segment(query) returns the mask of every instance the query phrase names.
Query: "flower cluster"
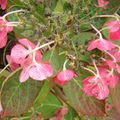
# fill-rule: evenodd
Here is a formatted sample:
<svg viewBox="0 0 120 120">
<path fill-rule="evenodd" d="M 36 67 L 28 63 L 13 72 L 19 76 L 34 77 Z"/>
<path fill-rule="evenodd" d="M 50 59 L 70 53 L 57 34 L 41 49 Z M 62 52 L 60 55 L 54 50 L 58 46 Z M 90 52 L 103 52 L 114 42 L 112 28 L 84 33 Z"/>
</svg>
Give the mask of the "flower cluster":
<svg viewBox="0 0 120 120">
<path fill-rule="evenodd" d="M 75 73 L 71 70 L 65 70 L 65 69 L 59 72 L 58 73 L 57 75 L 53 76 L 53 68 L 49 62 L 43 62 L 42 59 L 42 55 L 40 50 L 39 49 L 46 46 L 51 44 L 55 42 L 54 41 L 47 43 L 41 46 L 37 45 L 36 45 L 28 40 L 29 39 L 24 38 L 23 39 L 19 39 L 17 44 L 12 48 L 11 53 L 10 55 L 6 55 L 6 58 L 8 62 L 12 72 L 13 71 L 14 71 L 20 67 L 22 68 L 22 71 L 20 77 L 20 81 L 21 83 L 26 81 L 30 77 L 35 80 L 36 80 L 40 81 L 45 80 L 50 77 L 53 77 L 53 81 L 58 84 L 63 85 L 65 84 L 74 77 Z M 6 46 L 8 38 L 7 37 L 7 33 L 13 31 L 13 26 L 15 26 L 19 24 L 19 22 L 9 22 L 4 18 L 9 15 L 18 12 L 22 12 L 25 10 L 16 10 L 18 11 L 13 11 L 8 13 L 1 17 L 0 18 L 0 48 L 2 48 Z M 0 4 L 3 10 L 4 9 L 6 8 L 7 0 L 0 0 Z"/>
<path fill-rule="evenodd" d="M 109 87 L 112 88 L 114 88 L 117 83 L 119 78 L 118 74 L 120 73 L 120 66 L 118 64 L 120 61 L 120 47 L 111 42 L 110 40 L 115 40 L 120 40 L 120 21 L 111 21 L 107 23 L 107 26 L 109 30 L 109 38 L 111 39 L 109 40 L 103 39 L 102 35 L 99 30 L 98 30 L 92 25 L 91 25 L 94 29 L 99 34 L 99 38 L 98 38 L 95 40 L 89 42 L 88 49 L 86 50 L 90 51 L 96 49 L 96 48 L 101 51 L 105 54 L 105 58 L 100 58 L 102 59 L 101 66 L 99 64 L 98 68 L 95 62 L 94 60 L 93 62 L 94 66 L 96 70 L 96 72 L 93 71 L 89 69 L 86 69 L 90 71 L 94 74 L 94 76 L 90 76 L 83 80 L 83 90 L 87 95 L 96 97 L 96 98 L 101 100 L 106 98 L 109 94 Z"/>
<path fill-rule="evenodd" d="M 19 39 L 18 41 L 19 43 L 14 46 L 11 51 L 11 54 L 6 56 L 11 68 L 11 70 L 14 70 L 18 68 L 19 66 L 22 67 L 22 71 L 20 77 L 20 82 L 25 82 L 30 77 L 35 80 L 41 81 L 53 76 L 53 69 L 50 63 L 48 62 L 43 62 L 42 59 L 42 55 L 40 50 L 38 49 L 42 48 L 42 46 L 39 46 L 34 44 L 28 40 L 24 38 L 25 39 Z M 53 81 L 57 83 L 58 84 L 63 85 L 65 84 L 74 77 L 75 74 L 74 73 L 72 70 L 64 70 L 60 72 L 55 76 Z M 53 41 L 43 45 L 43 47 L 45 46 L 51 44 L 55 42 Z"/>
</svg>

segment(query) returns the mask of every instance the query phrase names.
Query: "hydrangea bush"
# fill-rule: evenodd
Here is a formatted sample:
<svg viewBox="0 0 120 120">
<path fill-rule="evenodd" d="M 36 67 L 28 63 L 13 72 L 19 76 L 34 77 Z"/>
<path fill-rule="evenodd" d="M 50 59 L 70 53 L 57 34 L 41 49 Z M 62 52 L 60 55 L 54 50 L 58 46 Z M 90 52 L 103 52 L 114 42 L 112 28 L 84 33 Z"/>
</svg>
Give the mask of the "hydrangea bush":
<svg viewBox="0 0 120 120">
<path fill-rule="evenodd" d="M 0 24 L 0 64 L 1 68 L 0 73 L 0 119 L 3 120 L 78 120 L 120 120 L 120 83 L 119 79 L 120 75 L 120 12 L 120 0 L 0 0 L 1 9 Z"/>
</svg>

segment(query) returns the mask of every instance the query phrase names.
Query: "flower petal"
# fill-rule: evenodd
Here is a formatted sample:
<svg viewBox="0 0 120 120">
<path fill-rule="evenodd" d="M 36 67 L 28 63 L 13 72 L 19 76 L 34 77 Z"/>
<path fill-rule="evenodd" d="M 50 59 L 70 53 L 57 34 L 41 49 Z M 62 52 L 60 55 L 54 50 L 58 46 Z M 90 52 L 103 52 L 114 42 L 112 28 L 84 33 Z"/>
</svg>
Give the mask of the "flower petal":
<svg viewBox="0 0 120 120">
<path fill-rule="evenodd" d="M 29 70 L 27 69 L 23 69 L 20 75 L 20 79 L 19 79 L 21 83 L 26 81 L 29 77 Z"/>
<path fill-rule="evenodd" d="M 28 54 L 28 50 L 23 47 L 22 45 L 18 44 L 14 46 L 11 51 L 11 56 L 14 62 L 20 64 L 23 62 Z"/>
<path fill-rule="evenodd" d="M 42 63 L 38 64 L 30 69 L 29 72 L 30 77 L 36 80 L 41 80 L 39 81 L 43 80 L 47 79 L 47 78 L 52 76 L 53 72 L 53 70 L 50 64 L 45 63 Z"/>
</svg>

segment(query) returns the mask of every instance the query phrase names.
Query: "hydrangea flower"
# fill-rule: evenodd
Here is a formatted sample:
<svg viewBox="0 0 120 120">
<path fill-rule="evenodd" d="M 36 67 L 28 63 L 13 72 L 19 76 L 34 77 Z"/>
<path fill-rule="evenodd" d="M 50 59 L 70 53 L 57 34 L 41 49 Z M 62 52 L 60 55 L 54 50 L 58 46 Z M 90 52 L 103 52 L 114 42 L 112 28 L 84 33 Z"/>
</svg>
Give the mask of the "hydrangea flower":
<svg viewBox="0 0 120 120">
<path fill-rule="evenodd" d="M 109 90 L 108 87 L 104 81 L 100 78 L 98 78 L 94 76 L 89 76 L 91 77 L 87 77 L 87 78 L 83 80 L 83 91 L 89 96 L 93 96 L 100 100 L 102 100 L 106 98 L 109 94 Z"/>
<path fill-rule="evenodd" d="M 3 17 L 0 17 L 0 48 L 6 47 L 5 46 L 7 42 L 7 33 L 11 32 L 13 29 L 12 24 L 11 26 L 11 22 L 10 24 L 7 20 L 3 19 Z"/>
<path fill-rule="evenodd" d="M 47 78 L 52 76 L 53 72 L 52 66 L 48 63 L 46 62 L 42 62 L 42 55 L 40 51 L 39 52 L 39 47 L 28 40 L 24 38 L 25 39 L 20 39 L 19 42 L 21 44 L 17 44 L 12 48 L 11 53 L 11 57 L 14 62 L 21 65 L 22 69 L 22 71 L 20 77 L 20 82 L 24 82 L 30 77 L 34 79 L 34 80 L 38 80 L 41 81 L 47 79 Z M 38 50 L 35 49 L 37 48 Z"/>
<path fill-rule="evenodd" d="M 112 88 L 114 88 L 115 87 L 117 83 L 119 78 L 117 77 L 119 76 L 114 75 L 114 72 L 112 68 L 110 72 L 109 69 L 108 69 L 104 67 L 98 67 L 98 69 L 95 63 L 94 64 L 95 68 L 97 73 L 93 72 L 92 70 L 92 73 L 94 73 L 94 76 L 90 76 L 84 79 L 83 82 L 83 91 L 89 96 L 93 96 L 100 100 L 102 100 L 106 98 L 109 94 L 109 87 Z"/>
<path fill-rule="evenodd" d="M 30 77 L 34 79 L 34 80 L 38 80 L 41 81 L 47 79 L 47 78 L 52 76 L 53 75 L 53 71 L 52 66 L 48 63 L 38 61 L 37 63 L 37 61 L 33 61 L 32 58 L 28 58 L 22 63 L 22 67 L 23 69 L 20 76 L 20 82 L 24 82 Z"/>
<path fill-rule="evenodd" d="M 98 3 L 99 7 L 106 9 L 109 2 L 107 1 L 102 0 L 98 0 Z"/>
<path fill-rule="evenodd" d="M 68 70 L 64 70 L 58 73 L 54 79 L 54 83 L 55 82 L 60 85 L 64 85 L 65 84 L 69 81 L 75 76 L 77 75 L 71 70 L 67 69 Z"/>
<path fill-rule="evenodd" d="M 20 64 L 29 56 L 32 56 L 32 54 L 30 54 L 33 49 L 35 49 L 36 45 L 31 42 L 28 40 L 24 38 L 25 39 L 20 39 L 19 42 L 20 43 L 22 44 L 17 44 L 12 48 L 11 52 L 11 56 L 14 62 Z M 38 49 L 38 51 L 36 51 L 36 59 L 40 59 L 41 61 L 42 57 L 41 53 Z M 40 57 L 37 57 L 38 56 Z"/>
</svg>

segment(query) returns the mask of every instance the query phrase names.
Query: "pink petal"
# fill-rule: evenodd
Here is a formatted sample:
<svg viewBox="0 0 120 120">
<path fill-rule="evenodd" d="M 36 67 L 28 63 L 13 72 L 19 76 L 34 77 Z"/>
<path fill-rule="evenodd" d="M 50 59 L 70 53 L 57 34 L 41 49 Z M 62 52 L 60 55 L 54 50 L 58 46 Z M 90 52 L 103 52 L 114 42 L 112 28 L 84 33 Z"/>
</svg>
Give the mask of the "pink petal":
<svg viewBox="0 0 120 120">
<path fill-rule="evenodd" d="M 13 61 L 10 55 L 6 55 L 6 58 L 8 62 L 10 65 L 11 70 L 14 71 L 19 67 L 19 65 L 13 62 Z"/>
<path fill-rule="evenodd" d="M 83 91 L 89 96 L 93 96 L 100 100 L 102 100 L 106 98 L 109 94 L 109 90 L 107 85 L 104 81 L 104 80 L 97 78 L 93 76 L 89 76 L 91 77 L 87 77 L 87 78 L 83 80 Z"/>
<path fill-rule="evenodd" d="M 41 62 L 42 58 L 42 55 L 40 51 L 38 51 L 40 50 L 36 51 L 36 60 L 37 62 Z"/>
<path fill-rule="evenodd" d="M 115 57 L 116 61 L 116 62 L 120 62 L 120 51 L 116 49 L 114 49 L 108 52 Z"/>
<path fill-rule="evenodd" d="M 106 7 L 109 2 L 107 1 L 102 0 L 98 0 L 98 3 L 99 7 L 106 9 Z"/>
<path fill-rule="evenodd" d="M 0 23 L 1 27 L 0 25 L 0 31 L 3 31 L 7 33 L 13 31 L 13 26 L 8 26 L 9 24 L 12 25 L 6 20 L 4 20 L 1 16 L 0 19 Z"/>
<path fill-rule="evenodd" d="M 120 28 L 118 31 L 112 32 L 109 33 L 109 37 L 110 39 L 115 41 L 120 40 Z"/>
<path fill-rule="evenodd" d="M 113 75 L 115 76 L 109 76 L 107 79 L 106 77 L 107 84 L 110 86 L 108 87 L 114 88 L 118 82 L 119 79 L 118 76 L 117 76 Z"/>
<path fill-rule="evenodd" d="M 6 9 L 7 1 L 8 0 L 0 0 L 0 3 L 3 10 L 5 10 Z"/>
<path fill-rule="evenodd" d="M 56 117 L 56 120 L 63 120 L 63 118 L 68 112 L 68 108 L 64 108 L 66 107 L 60 109 L 55 113 Z"/>
<path fill-rule="evenodd" d="M 21 67 L 24 69 L 26 69 L 33 64 L 33 60 L 32 57 L 28 56 L 30 57 L 28 57 L 22 61 L 24 62 L 21 63 Z"/>
<path fill-rule="evenodd" d="M 27 39 L 23 38 L 25 39 L 19 39 L 19 43 L 20 43 L 26 47 L 30 50 L 32 50 L 36 48 L 36 45 L 31 42 Z M 36 60 L 37 62 L 41 62 L 42 56 L 41 52 L 39 50 L 37 51 L 36 52 Z"/>
<path fill-rule="evenodd" d="M 110 31 L 111 32 L 115 32 L 119 30 L 120 28 L 120 21 L 111 21 L 106 24 Z"/>
<path fill-rule="evenodd" d="M 109 70 L 103 67 L 98 67 L 99 72 L 101 77 L 103 78 L 104 76 L 105 78 L 108 73 L 109 75 L 108 71 Z"/>
<path fill-rule="evenodd" d="M 88 47 L 88 49 L 86 50 L 90 51 L 96 48 L 97 45 L 98 47 L 99 41 L 100 40 L 92 40 L 94 41 L 90 41 Z"/>
<path fill-rule="evenodd" d="M 5 31 L 0 31 L 0 48 L 6 47 L 5 46 L 7 42 L 7 32 Z"/>
<path fill-rule="evenodd" d="M 14 46 L 11 51 L 11 56 L 14 62 L 20 64 L 24 61 L 28 54 L 28 50 L 23 47 L 22 45 L 18 44 Z"/>
<path fill-rule="evenodd" d="M 90 51 L 96 48 L 102 51 L 110 50 L 116 47 L 115 46 L 115 45 L 111 43 L 111 42 L 104 39 L 101 40 L 99 39 L 95 40 L 90 42 L 87 50 Z"/>
<path fill-rule="evenodd" d="M 105 64 L 109 66 L 109 68 L 114 68 L 115 69 L 117 64 L 114 62 L 110 60 L 106 60 L 105 63 Z"/>
<path fill-rule="evenodd" d="M 57 84 L 64 85 L 65 84 L 75 76 L 76 76 L 74 72 L 73 71 L 68 69 L 69 70 L 65 70 L 58 73 L 54 80 Z"/>
<path fill-rule="evenodd" d="M 13 27 L 11 26 L 7 26 L 6 29 L 7 32 L 12 32 L 13 31 Z"/>
<path fill-rule="evenodd" d="M 23 39 L 19 39 L 19 43 L 20 43 L 26 47 L 29 48 L 33 49 L 37 46 L 28 40 L 29 39 L 24 38 Z"/>
<path fill-rule="evenodd" d="M 92 92 L 95 96 L 96 98 L 100 100 L 104 100 L 109 94 L 109 90 L 107 86 L 106 85 L 102 86 L 102 89 L 101 86 L 98 86 L 92 90 Z"/>
<path fill-rule="evenodd" d="M 21 83 L 26 81 L 29 77 L 29 69 L 23 69 L 20 75 L 20 79 L 19 79 Z"/>
<path fill-rule="evenodd" d="M 52 76 L 53 74 L 53 70 L 50 64 L 45 63 L 42 63 L 38 64 L 30 69 L 29 72 L 30 77 L 36 80 L 41 80 L 39 81 L 43 80 L 47 79 L 47 78 Z"/>
</svg>

